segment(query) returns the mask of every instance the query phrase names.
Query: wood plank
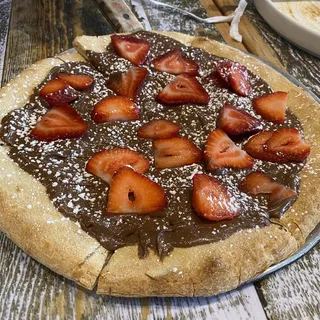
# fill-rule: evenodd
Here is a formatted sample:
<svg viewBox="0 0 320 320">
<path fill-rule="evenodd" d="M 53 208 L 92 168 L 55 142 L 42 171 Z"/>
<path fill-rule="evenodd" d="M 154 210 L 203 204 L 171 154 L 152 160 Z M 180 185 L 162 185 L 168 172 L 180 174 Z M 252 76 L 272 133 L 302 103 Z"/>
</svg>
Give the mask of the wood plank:
<svg viewBox="0 0 320 320">
<path fill-rule="evenodd" d="M 12 18 L 10 22 L 10 26 L 7 45 L 9 49 L 6 56 L 3 82 L 6 82 L 17 75 L 29 65 L 44 58 L 50 57 L 72 47 L 72 42 L 75 37 L 82 34 L 93 35 L 107 34 L 113 32 L 113 30 L 101 13 L 91 0 L 87 0 L 71 2 L 67 1 L 42 1 L 36 0 L 26 1 L 12 0 Z"/>
<path fill-rule="evenodd" d="M 250 21 L 245 14 L 241 19 L 239 26 L 239 30 L 243 38 L 243 43 L 246 48 L 249 52 L 254 54 L 270 62 L 279 68 L 284 69 L 283 63 L 279 60 L 275 51 L 267 45 L 256 26 L 250 23 Z M 213 0 L 213 1 L 221 12 L 225 15 L 232 13 L 235 9 L 239 1 L 237 0 Z"/>
<path fill-rule="evenodd" d="M 221 24 L 216 24 L 216 27 L 222 36 L 225 42 L 230 45 L 244 51 L 248 51 L 244 44 L 237 41 L 236 41 L 230 37 L 229 33 L 230 27 L 229 23 L 219 23 Z M 223 14 L 212 0 L 200 0 L 201 3 L 210 17 L 219 16 L 225 15 Z"/>
<path fill-rule="evenodd" d="M 6 49 L 5 51 L 7 40 L 7 36 L 9 28 L 10 17 L 11 7 L 11 0 L 2 0 L 4 1 L 0 1 L 0 10 L 1 14 L 0 25 L 0 85 L 1 83 L 3 70 L 5 55 Z"/>
<path fill-rule="evenodd" d="M 265 310 L 269 319 L 273 320 L 290 319 L 298 319 L 311 320 L 320 319 L 320 269 L 320 243 L 313 250 L 299 260 L 265 279 L 260 284 L 260 293 L 263 297 L 266 303 Z"/>
</svg>

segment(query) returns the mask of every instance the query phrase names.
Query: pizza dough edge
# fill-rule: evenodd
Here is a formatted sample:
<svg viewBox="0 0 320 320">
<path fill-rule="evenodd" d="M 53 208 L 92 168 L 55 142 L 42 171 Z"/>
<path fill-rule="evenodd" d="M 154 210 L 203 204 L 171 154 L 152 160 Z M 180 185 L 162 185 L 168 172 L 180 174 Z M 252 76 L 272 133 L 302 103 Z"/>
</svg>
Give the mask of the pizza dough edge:
<svg viewBox="0 0 320 320">
<path fill-rule="evenodd" d="M 320 205 L 319 200 L 320 192 L 316 187 L 320 182 L 320 178 L 316 176 L 320 166 L 320 159 L 316 156 L 320 153 L 320 149 L 315 137 L 320 134 L 317 121 L 320 117 L 320 107 L 310 94 L 294 84 L 282 75 L 256 58 L 248 55 L 242 51 L 206 38 L 198 38 L 175 32 L 158 32 L 186 44 L 201 48 L 209 52 L 238 62 L 245 65 L 253 72 L 262 78 L 275 90 L 285 91 L 289 92 L 288 106 L 302 121 L 306 141 L 311 144 L 312 150 L 308 162 L 312 162 L 301 173 L 302 179 L 302 185 L 299 198 L 281 219 L 273 220 L 283 226 L 284 230 L 275 224 L 263 229 L 237 233 L 224 241 L 190 248 L 175 248 L 171 256 L 165 258 L 161 264 L 158 257 L 151 253 L 147 259 L 138 259 L 136 247 L 121 248 L 114 253 L 98 279 L 98 293 L 125 296 L 166 296 L 211 295 L 233 289 L 266 269 L 271 265 L 286 258 L 295 251 L 304 243 L 305 239 L 320 221 Z M 110 35 L 95 37 L 87 36 L 77 37 L 74 42 L 74 46 L 85 58 L 87 49 L 102 53 L 110 42 Z M 312 118 L 305 113 L 309 107 L 313 109 Z M 238 250 L 230 250 L 230 245 Z M 252 241 L 247 241 L 248 237 L 252 237 Z M 275 242 L 269 239 L 278 239 Z"/>
<path fill-rule="evenodd" d="M 89 236 L 77 225 L 72 221 L 66 218 L 57 210 L 49 199 L 44 186 L 29 174 L 21 169 L 7 154 L 8 146 L 0 146 L 0 161 L 1 165 L 0 176 L 1 181 L 0 190 L 0 230 L 6 234 L 10 239 L 32 257 L 56 272 L 68 278 L 89 289 L 93 288 L 109 254 L 96 240 Z M 63 63 L 62 59 L 76 61 L 85 60 L 78 54 L 62 54 L 57 58 L 44 59 L 30 66 L 17 77 L 0 90 L 0 119 L 9 112 L 26 104 L 35 86 L 42 82 L 52 68 Z"/>
<path fill-rule="evenodd" d="M 233 255 L 228 254 L 224 260 L 225 251 L 221 251 L 221 255 L 217 255 L 220 243 L 228 245 L 237 234 L 222 242 L 185 249 L 175 249 L 173 257 L 190 265 L 190 269 L 180 270 L 172 269 L 174 274 L 182 271 L 184 281 L 174 281 L 170 284 L 165 266 L 158 262 L 158 257 L 150 255 L 148 259 L 142 260 L 138 259 L 136 247 L 129 247 L 118 250 L 104 269 L 99 279 L 98 292 L 107 294 L 136 296 L 141 295 L 209 295 L 234 288 L 240 283 L 262 271 L 272 263 L 283 259 L 297 248 L 297 243 L 289 234 L 276 226 L 272 226 L 264 229 L 262 238 L 275 237 L 282 238 L 287 247 L 279 247 L 279 240 L 272 244 L 268 241 L 264 244 L 260 240 L 261 230 L 257 232 L 257 242 L 265 248 L 258 256 L 266 256 L 259 263 L 260 269 L 255 265 L 247 268 L 235 269 L 234 262 L 239 261 L 240 252 L 250 252 L 249 261 L 255 261 L 255 253 L 247 250 L 253 247 L 239 249 L 239 253 L 231 251 Z M 0 228 L 16 243 L 32 256 L 55 271 L 73 280 L 86 287 L 91 288 L 105 261 L 107 253 L 95 240 L 79 230 L 76 224 L 64 218 L 53 206 L 47 198 L 44 188 L 32 177 L 23 171 L 7 157 L 3 157 L 5 147 L 1 147 L 0 152 L 1 156 L 0 161 L 6 164 L 0 175 L 7 184 L 5 190 L 0 189 Z M 17 86 L 25 85 L 25 81 L 17 80 L 27 75 L 28 82 L 36 72 L 38 82 L 32 82 L 32 89 L 45 77 L 54 64 L 50 63 L 46 68 L 32 70 L 32 74 L 28 75 L 23 73 L 0 92 L 7 94 L 7 98 L 1 98 L 2 101 L 13 99 L 13 93 L 17 92 Z M 15 229 L 25 215 L 30 213 L 29 200 L 35 192 L 41 196 L 36 199 L 41 199 L 42 203 L 30 211 L 34 212 L 20 231 Z M 65 250 L 62 254 L 55 241 L 56 240 L 64 245 L 68 234 L 75 242 L 75 247 L 71 246 L 71 251 Z M 204 260 L 192 258 L 198 252 L 207 254 Z M 138 264 L 143 263 L 142 276 L 138 270 L 131 267 Z M 128 271 L 133 271 L 134 279 L 127 281 Z M 93 244 L 90 248 L 77 247 L 80 241 L 87 247 L 88 243 Z M 2 116 L 11 110 L 8 106 L 0 111 Z M 5 172 L 14 172 L 16 177 L 6 177 Z M 16 199 L 10 200 L 12 195 L 9 191 L 19 194 Z M 168 258 L 163 261 L 167 264 L 176 261 Z M 132 262 L 128 263 L 128 254 L 132 254 Z M 147 267 L 151 267 L 149 274 L 143 272 Z M 48 223 L 48 219 L 53 221 L 57 220 L 60 223 Z M 189 276 L 193 281 L 190 285 L 188 272 L 193 273 Z M 225 280 L 223 274 L 229 277 L 228 284 Z M 119 285 L 118 281 L 124 276 L 124 281 Z M 20 99 L 29 98 L 25 93 Z M 314 223 L 306 228 L 306 234 Z M 213 277 L 217 285 L 210 283 Z M 192 42 L 193 37 L 184 36 Z M 16 102 L 9 106 L 18 107 Z M 156 261 L 158 269 L 152 266 Z M 76 60 L 76 54 L 73 59 L 70 55 L 70 60 Z M 48 237 L 52 232 L 53 240 Z M 61 256 L 66 258 L 60 263 Z M 70 261 L 70 252 L 72 252 L 72 261 Z M 216 280 L 219 275 L 222 280 Z M 198 265 L 191 262 L 200 262 Z M 313 222 L 319 221 L 317 217 Z M 242 232 L 239 239 L 243 238 Z M 31 184 L 33 189 L 29 190 Z M 136 289 L 140 290 L 138 295 Z"/>
</svg>

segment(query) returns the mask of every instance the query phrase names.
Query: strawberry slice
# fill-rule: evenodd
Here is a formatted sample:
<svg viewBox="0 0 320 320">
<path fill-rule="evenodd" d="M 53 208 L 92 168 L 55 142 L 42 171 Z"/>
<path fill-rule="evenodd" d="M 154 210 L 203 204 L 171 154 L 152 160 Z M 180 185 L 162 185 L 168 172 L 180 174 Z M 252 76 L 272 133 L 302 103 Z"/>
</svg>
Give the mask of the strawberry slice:
<svg viewBox="0 0 320 320">
<path fill-rule="evenodd" d="M 130 166 L 136 171 L 140 173 L 146 173 L 149 169 L 149 160 L 137 152 L 126 148 L 114 148 L 116 149 L 103 150 L 94 154 L 87 163 L 86 167 L 86 171 L 101 178 L 103 180 L 110 184 L 113 175 L 117 171 L 122 167 L 126 166 Z"/>
<path fill-rule="evenodd" d="M 167 206 L 167 201 L 165 193 L 162 187 L 148 178 L 128 167 L 122 167 L 117 171 L 112 180 L 108 197 L 107 208 L 107 214 L 122 214 L 131 213 L 144 214 L 164 210 Z"/>
<path fill-rule="evenodd" d="M 222 88 L 229 89 L 230 87 L 228 83 L 221 77 L 219 73 L 215 70 L 205 77 L 205 80 L 208 82 L 210 82 L 216 86 L 220 88 Z"/>
<path fill-rule="evenodd" d="M 57 76 L 57 78 L 67 83 L 72 87 L 77 90 L 82 90 L 87 88 L 91 86 L 94 80 L 95 79 L 91 76 L 83 74 L 74 74 L 62 73 L 58 73 Z"/>
<path fill-rule="evenodd" d="M 161 103 L 169 105 L 175 105 L 179 104 L 188 103 L 205 104 L 209 102 L 209 95 L 196 78 L 185 73 L 184 73 L 176 77 L 173 81 L 172 81 L 156 96 L 156 100 Z"/>
<path fill-rule="evenodd" d="M 119 56 L 130 61 L 132 63 L 136 65 L 140 65 L 144 63 L 147 57 L 150 47 L 148 41 L 132 36 L 122 35 L 111 35 L 111 41 L 115 51 Z"/>
<path fill-rule="evenodd" d="M 39 96 L 46 100 L 50 106 L 56 106 L 71 102 L 78 98 L 80 94 L 71 87 L 65 82 L 59 79 L 53 79 L 49 81 L 48 81 L 40 91 Z"/>
<path fill-rule="evenodd" d="M 276 153 L 270 152 L 264 148 L 268 140 L 270 139 L 274 132 L 272 131 L 263 131 L 261 132 L 260 132 L 256 135 L 250 138 L 246 144 L 245 143 L 244 148 L 249 155 L 257 159 L 259 159 L 265 161 L 280 163 L 287 162 Z"/>
<path fill-rule="evenodd" d="M 231 87 L 235 93 L 239 95 L 244 97 L 248 96 L 251 90 L 251 86 L 248 77 L 248 72 L 246 68 L 242 65 L 235 64 L 235 65 L 232 72 L 231 73 L 228 77 L 228 81 Z"/>
<path fill-rule="evenodd" d="M 84 122 L 80 115 L 70 105 L 64 104 L 65 105 L 56 106 L 52 107 L 40 120 L 32 130 L 29 135 L 37 140 L 46 141 L 53 141 L 59 139 L 74 138 L 78 138 L 84 135 L 88 128 L 88 124 Z"/>
<path fill-rule="evenodd" d="M 241 96 L 248 96 L 251 90 L 251 86 L 248 77 L 248 72 L 246 67 L 235 62 L 230 61 L 225 59 L 226 60 L 219 61 L 216 66 L 216 70 L 220 76 L 222 80 L 232 88 L 234 92 Z"/>
<path fill-rule="evenodd" d="M 139 109 L 135 103 L 131 100 L 127 98 L 119 96 L 112 96 L 104 98 L 94 106 L 92 113 L 92 119 L 97 123 L 102 123 L 108 121 L 114 121 L 118 120 L 120 121 L 124 121 L 139 120 Z"/>
<path fill-rule="evenodd" d="M 253 107 L 258 114 L 264 119 L 272 122 L 278 124 L 285 122 L 286 115 L 285 115 L 288 97 L 288 93 L 279 91 L 273 93 L 262 96 L 254 99 L 253 102 Z"/>
<path fill-rule="evenodd" d="M 275 188 L 275 187 L 279 185 L 279 183 L 278 183 L 270 177 L 261 172 L 253 172 L 248 175 L 245 178 L 241 183 L 239 187 L 241 191 L 254 195 L 263 194 L 271 194 Z"/>
<path fill-rule="evenodd" d="M 207 169 L 212 171 L 221 168 L 225 167 L 234 168 L 252 168 L 254 159 L 249 156 L 246 152 L 234 144 L 234 142 L 227 136 L 225 132 L 220 129 L 216 129 L 211 132 L 208 137 L 205 145 L 205 149 L 204 156 L 207 162 Z"/>
<path fill-rule="evenodd" d="M 229 194 L 225 186 L 217 179 L 209 176 L 205 174 L 196 174 L 193 178 L 192 205 L 195 211 L 201 216 L 206 219 L 213 221 L 218 221 L 222 220 L 231 219 L 238 215 L 240 211 L 240 206 L 235 202 L 233 197 Z"/>
<path fill-rule="evenodd" d="M 137 133 L 140 138 L 151 139 L 160 139 L 171 138 L 177 136 L 178 136 L 180 128 L 178 125 L 168 120 L 162 119 L 158 120 L 153 120 L 148 123 L 147 123 L 138 129 Z"/>
<path fill-rule="evenodd" d="M 261 122 L 246 112 L 238 109 L 227 102 L 222 109 L 219 115 L 217 123 L 218 128 L 221 128 L 225 132 L 230 135 L 236 135 L 248 133 L 254 133 L 260 131 L 262 128 Z"/>
<path fill-rule="evenodd" d="M 279 183 L 270 177 L 261 172 L 254 172 L 245 177 L 245 178 L 240 185 L 240 190 L 247 193 L 254 195 L 263 194 L 270 194 L 269 199 L 268 206 L 269 212 L 273 215 L 279 216 L 279 214 L 285 211 L 292 203 L 297 197 L 297 193 L 293 190 Z"/>
<path fill-rule="evenodd" d="M 176 74 L 186 73 L 190 75 L 195 76 L 198 74 L 199 66 L 196 62 L 190 59 L 183 56 L 181 49 L 175 49 L 168 52 L 158 57 L 152 61 L 153 65 L 156 70 L 162 72 L 167 72 L 172 74 Z"/>
<path fill-rule="evenodd" d="M 122 73 L 118 73 L 112 74 L 107 83 L 107 87 L 116 93 L 117 95 L 126 97 L 131 99 L 135 99 L 137 95 L 138 89 L 140 88 L 146 77 L 148 72 L 145 68 L 137 67 L 132 67 L 126 72 Z"/>
<path fill-rule="evenodd" d="M 265 145 L 264 149 L 268 152 L 278 155 L 283 162 L 295 161 L 300 162 L 304 161 L 310 153 L 310 148 L 305 142 L 302 138 L 298 130 L 293 128 L 281 128 L 276 131 L 273 134 L 268 140 Z"/>
<path fill-rule="evenodd" d="M 155 167 L 159 169 L 179 167 L 182 166 L 200 162 L 202 157 L 202 153 L 200 149 L 192 142 L 186 138 L 175 137 L 168 139 L 159 139 L 153 141 L 153 147 L 155 158 Z"/>
</svg>

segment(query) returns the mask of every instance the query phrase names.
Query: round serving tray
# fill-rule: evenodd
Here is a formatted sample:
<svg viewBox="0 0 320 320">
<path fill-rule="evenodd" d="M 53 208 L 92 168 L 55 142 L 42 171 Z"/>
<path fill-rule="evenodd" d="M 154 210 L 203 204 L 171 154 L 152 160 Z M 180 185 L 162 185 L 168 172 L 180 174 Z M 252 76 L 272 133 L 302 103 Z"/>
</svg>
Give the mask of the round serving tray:
<svg viewBox="0 0 320 320">
<path fill-rule="evenodd" d="M 277 8 L 271 0 L 254 0 L 255 5 L 257 9 L 260 14 L 271 27 L 277 32 L 289 41 L 306 51 L 320 58 L 320 33 L 314 30 L 309 27 L 304 25 L 293 18 L 277 9 Z"/>
</svg>

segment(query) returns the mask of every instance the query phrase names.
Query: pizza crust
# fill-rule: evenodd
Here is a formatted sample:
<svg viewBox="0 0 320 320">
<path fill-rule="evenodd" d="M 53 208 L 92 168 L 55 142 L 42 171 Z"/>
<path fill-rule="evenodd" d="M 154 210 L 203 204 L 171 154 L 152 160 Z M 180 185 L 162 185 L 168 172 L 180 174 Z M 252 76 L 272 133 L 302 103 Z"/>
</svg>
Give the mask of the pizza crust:
<svg viewBox="0 0 320 320">
<path fill-rule="evenodd" d="M 80 229 L 77 224 L 63 217 L 51 203 L 42 184 L 25 172 L 7 156 L 6 147 L 0 146 L 0 178 L 2 182 L 0 188 L 0 229 L 8 235 L 13 241 L 30 255 L 56 272 L 75 281 L 86 288 L 92 288 L 98 279 L 98 293 L 126 296 L 203 296 L 215 294 L 233 289 L 263 271 L 269 266 L 286 258 L 302 244 L 305 238 L 320 221 L 319 198 L 319 178 L 316 173 L 319 168 L 319 147 L 316 140 L 320 130 L 316 122 L 320 115 L 319 106 L 309 94 L 294 85 L 281 75 L 258 60 L 238 50 L 222 44 L 202 38 L 196 38 L 178 33 L 162 32 L 188 45 L 202 48 L 209 52 L 238 61 L 263 78 L 275 90 L 289 91 L 289 106 L 303 122 L 307 142 L 311 144 L 312 151 L 308 165 L 302 173 L 302 185 L 300 198 L 279 222 L 284 228 L 276 224 L 263 228 L 238 232 L 227 239 L 219 242 L 188 248 L 176 248 L 170 256 L 161 261 L 152 251 L 146 259 L 138 259 L 137 247 L 127 247 L 117 250 L 111 257 L 107 265 L 105 264 L 110 255 L 98 242 Z M 43 60 L 27 69 L 0 91 L 0 119 L 13 109 L 21 107 L 28 101 L 34 87 L 43 81 L 50 69 L 64 61 L 78 61 L 83 60 L 80 55 L 72 53 L 54 58 Z M 103 51 L 110 41 L 110 36 L 94 37 L 77 37 L 73 45 L 84 55 L 87 50 Z M 307 117 L 307 109 L 312 110 L 312 117 Z"/>
<path fill-rule="evenodd" d="M 139 259 L 137 253 L 137 247 L 128 247 L 117 250 L 103 270 L 98 280 L 98 293 L 125 296 L 203 296 L 216 294 L 233 289 L 262 272 L 271 265 L 286 258 L 295 251 L 304 243 L 305 239 L 320 221 L 320 191 L 318 187 L 320 183 L 320 147 L 316 137 L 320 136 L 318 121 L 320 117 L 320 107 L 310 94 L 294 84 L 282 75 L 256 58 L 230 46 L 204 38 L 198 38 L 175 32 L 158 32 L 164 35 L 171 37 L 187 45 L 204 49 L 210 53 L 236 61 L 244 65 L 254 73 L 258 75 L 270 85 L 274 91 L 285 91 L 289 93 L 288 107 L 298 116 L 304 128 L 305 139 L 311 146 L 311 152 L 307 165 L 301 173 L 301 181 L 300 196 L 291 208 L 285 213 L 281 219 L 274 219 L 274 225 L 257 230 L 240 231 L 224 241 L 188 248 L 175 248 L 170 256 L 159 262 L 158 256 L 151 252 L 147 259 Z M 110 35 L 95 37 L 84 36 L 75 38 L 74 47 L 86 58 L 86 50 L 92 50 L 98 52 L 104 52 L 106 47 L 110 42 Z M 313 111 L 309 117 L 309 110 Z"/>
<path fill-rule="evenodd" d="M 7 154 L 7 146 L 0 146 L 0 161 L 1 165 L 0 176 L 1 183 L 0 190 L 0 230 L 28 254 L 54 271 L 70 279 L 87 288 L 92 289 L 100 272 L 106 261 L 108 253 L 96 240 L 86 234 L 77 224 L 66 218 L 57 210 L 49 199 L 44 186 L 29 174 L 21 169 Z M 80 61 L 84 59 L 78 54 L 67 54 L 54 58 L 42 60 L 33 65 L 23 72 L 15 79 L 2 88 L 0 94 L 0 120 L 9 112 L 26 104 L 35 87 L 42 82 L 52 68 L 63 63 L 61 59 L 69 59 L 73 61 Z"/>
</svg>

